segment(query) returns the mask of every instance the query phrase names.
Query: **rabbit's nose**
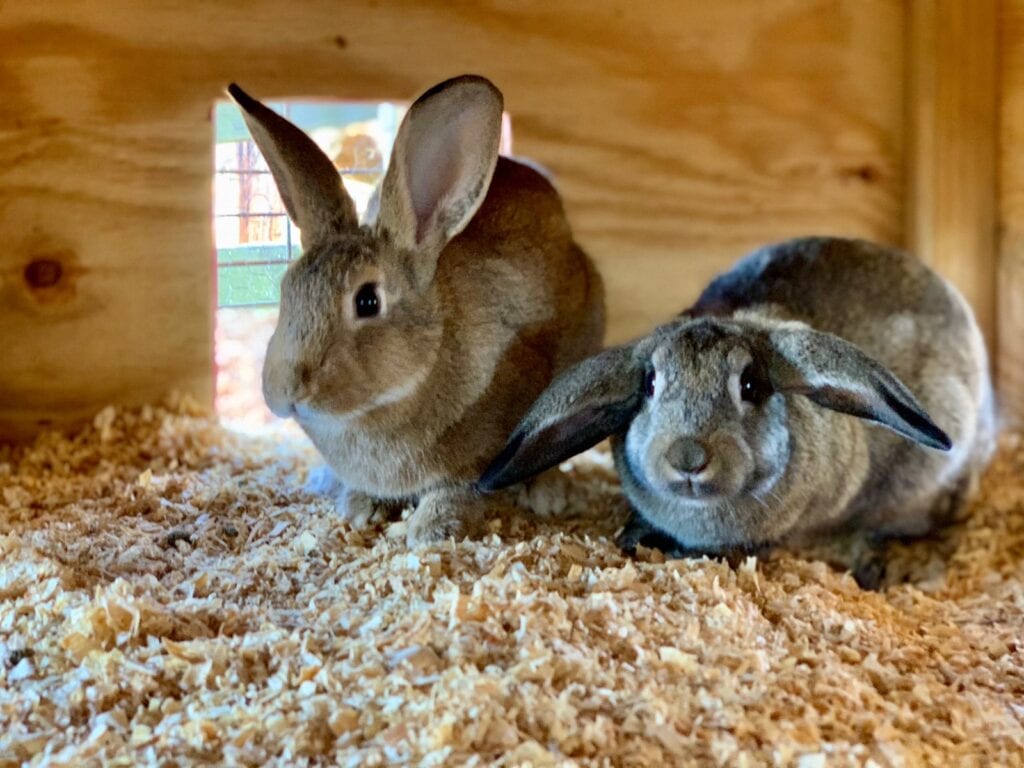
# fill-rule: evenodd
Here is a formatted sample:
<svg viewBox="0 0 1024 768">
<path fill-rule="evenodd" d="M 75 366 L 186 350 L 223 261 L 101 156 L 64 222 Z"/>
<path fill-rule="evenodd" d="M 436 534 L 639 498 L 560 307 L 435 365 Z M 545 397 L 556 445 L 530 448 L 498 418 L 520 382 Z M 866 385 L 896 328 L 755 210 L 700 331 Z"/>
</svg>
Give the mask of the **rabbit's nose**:
<svg viewBox="0 0 1024 768">
<path fill-rule="evenodd" d="M 696 440 L 688 438 L 677 438 L 669 447 L 666 453 L 666 459 L 673 468 L 682 473 L 697 474 L 704 470 L 708 465 L 709 461 L 708 451 L 702 443 Z"/>
</svg>

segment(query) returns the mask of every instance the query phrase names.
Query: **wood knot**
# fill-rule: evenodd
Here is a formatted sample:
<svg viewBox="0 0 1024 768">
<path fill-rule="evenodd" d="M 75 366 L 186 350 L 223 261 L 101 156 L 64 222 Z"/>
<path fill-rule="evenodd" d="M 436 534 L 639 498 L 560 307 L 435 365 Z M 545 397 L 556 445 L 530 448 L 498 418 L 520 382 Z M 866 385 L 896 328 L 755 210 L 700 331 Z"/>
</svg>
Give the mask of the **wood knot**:
<svg viewBox="0 0 1024 768">
<path fill-rule="evenodd" d="M 75 303 L 80 280 L 83 270 L 74 251 L 70 249 L 32 249 L 22 263 L 18 283 L 20 289 L 15 292 L 26 309 L 35 310 L 44 309 L 49 312 L 69 310 Z"/>
<path fill-rule="evenodd" d="M 60 281 L 64 272 L 63 266 L 59 260 L 44 257 L 34 259 L 27 264 L 24 270 L 24 278 L 29 287 L 34 290 L 39 290 L 55 287 Z"/>
<path fill-rule="evenodd" d="M 882 176 L 882 171 L 870 164 L 864 164 L 855 166 L 844 168 L 842 172 L 844 176 L 869 184 L 875 183 L 881 180 Z"/>
</svg>

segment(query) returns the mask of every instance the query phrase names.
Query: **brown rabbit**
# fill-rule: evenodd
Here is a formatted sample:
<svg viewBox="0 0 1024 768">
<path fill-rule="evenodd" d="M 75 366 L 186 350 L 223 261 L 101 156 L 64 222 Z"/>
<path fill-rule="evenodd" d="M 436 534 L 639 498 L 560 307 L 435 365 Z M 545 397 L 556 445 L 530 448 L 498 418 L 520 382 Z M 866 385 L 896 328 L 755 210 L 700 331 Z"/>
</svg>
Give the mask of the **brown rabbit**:
<svg viewBox="0 0 1024 768">
<path fill-rule="evenodd" d="M 483 503 L 472 484 L 532 403 L 557 373 L 600 348 L 604 325 L 603 284 L 586 254 L 575 244 L 558 192 L 537 170 L 498 155 L 503 103 L 501 93 L 484 77 L 461 76 L 432 87 L 412 104 L 401 124 L 387 171 L 362 224 L 333 164 L 306 134 L 232 84 L 229 88 L 273 174 L 290 217 L 301 230 L 303 253 L 282 279 L 280 317 L 269 344 L 263 375 L 264 396 L 274 414 L 295 418 L 334 471 L 329 485 L 341 513 L 355 524 L 365 524 L 381 502 L 417 502 L 407 530 L 410 545 L 470 532 L 482 517 Z"/>
</svg>

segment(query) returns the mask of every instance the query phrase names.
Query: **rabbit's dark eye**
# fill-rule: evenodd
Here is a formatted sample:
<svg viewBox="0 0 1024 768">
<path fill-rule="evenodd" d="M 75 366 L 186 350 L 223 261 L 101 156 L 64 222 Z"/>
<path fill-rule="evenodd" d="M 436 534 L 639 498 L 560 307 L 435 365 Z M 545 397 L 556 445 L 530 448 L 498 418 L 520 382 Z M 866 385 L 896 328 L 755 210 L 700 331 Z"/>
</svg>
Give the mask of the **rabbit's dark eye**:
<svg viewBox="0 0 1024 768">
<path fill-rule="evenodd" d="M 762 403 L 774 393 L 772 387 L 766 376 L 752 363 L 747 365 L 741 373 L 739 385 L 742 400 L 756 405 Z"/>
<path fill-rule="evenodd" d="M 359 288 L 355 295 L 355 306 L 356 316 L 360 318 L 369 318 L 377 316 L 380 311 L 380 300 L 377 289 L 376 283 L 366 283 Z"/>
<path fill-rule="evenodd" d="M 654 396 L 655 391 L 656 373 L 653 367 L 648 369 L 645 376 L 644 389 L 646 396 L 649 398 Z"/>
</svg>

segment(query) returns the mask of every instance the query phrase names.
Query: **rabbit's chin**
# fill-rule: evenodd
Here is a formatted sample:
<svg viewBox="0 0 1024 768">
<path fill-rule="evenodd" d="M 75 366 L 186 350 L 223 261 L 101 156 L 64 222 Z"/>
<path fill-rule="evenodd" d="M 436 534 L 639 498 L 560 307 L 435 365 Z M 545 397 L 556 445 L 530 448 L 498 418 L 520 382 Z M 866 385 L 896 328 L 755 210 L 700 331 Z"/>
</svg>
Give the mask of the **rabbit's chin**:
<svg viewBox="0 0 1024 768">
<path fill-rule="evenodd" d="M 711 507 L 732 502 L 741 497 L 748 482 L 747 473 L 732 468 L 732 472 L 724 469 L 709 476 L 689 475 L 672 471 L 656 472 L 657 478 L 646 477 L 646 484 L 660 496 L 677 504 L 681 504 L 694 509 Z"/>
<path fill-rule="evenodd" d="M 372 409 L 368 407 L 362 407 L 349 409 L 325 407 L 307 404 L 296 404 L 293 408 L 293 417 L 299 425 L 305 428 L 315 428 L 338 427 L 354 421 Z"/>
<path fill-rule="evenodd" d="M 728 494 L 725 493 L 713 483 L 687 479 L 669 482 L 666 490 L 677 500 L 684 503 L 688 503 L 696 507 L 704 507 L 713 505 L 728 498 Z"/>
<path fill-rule="evenodd" d="M 328 419 L 333 420 L 344 418 L 344 414 L 338 414 L 323 410 L 310 404 L 301 403 L 292 406 L 293 414 L 296 421 L 303 425 L 310 424 L 315 424 Z"/>
</svg>

